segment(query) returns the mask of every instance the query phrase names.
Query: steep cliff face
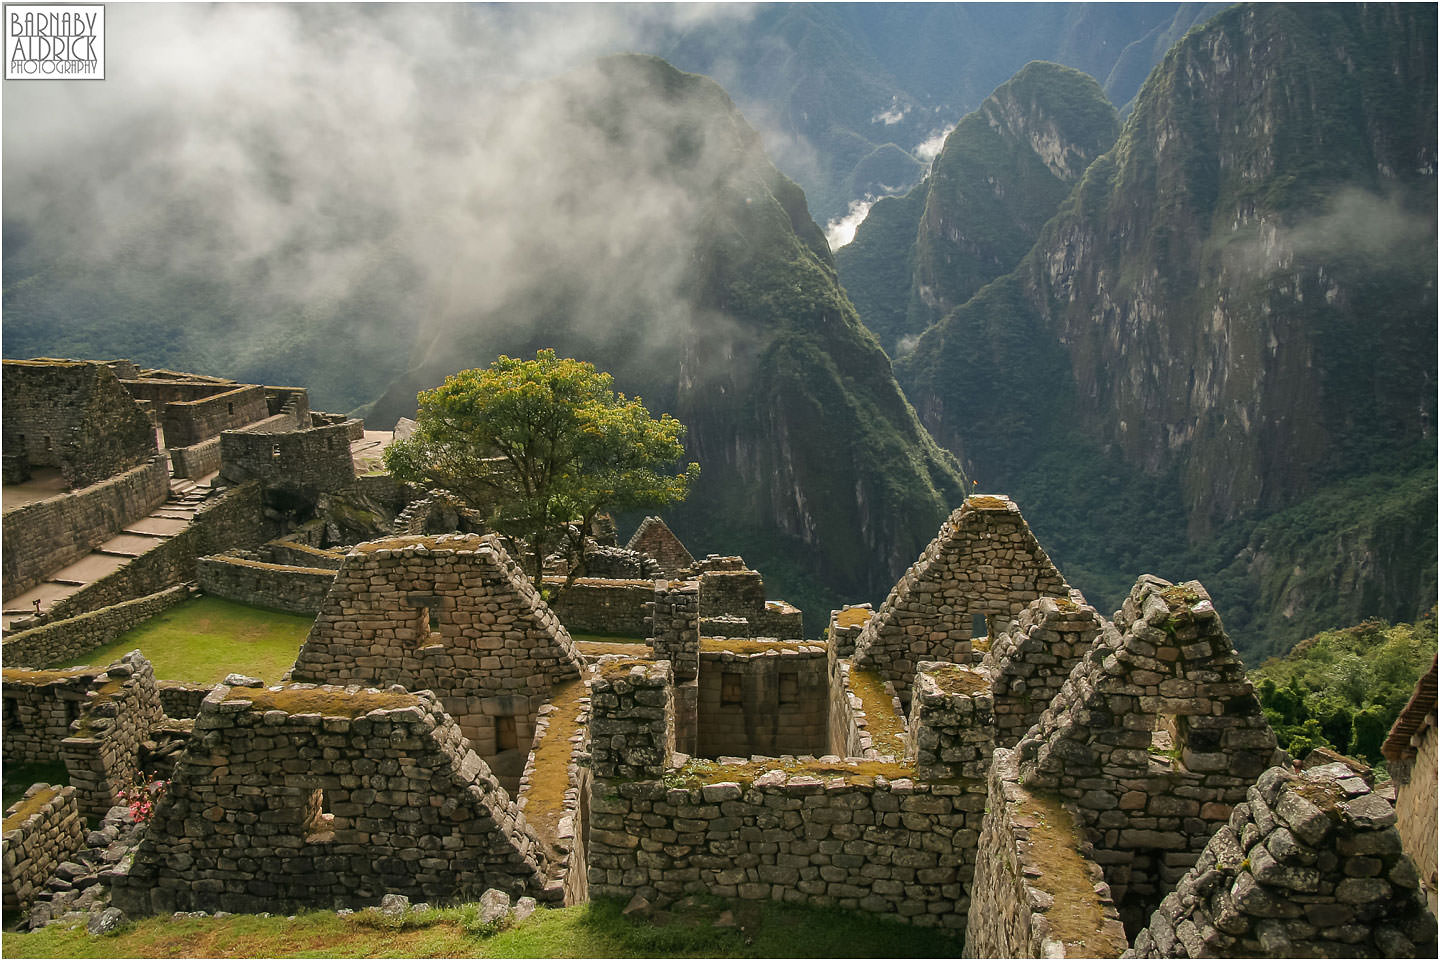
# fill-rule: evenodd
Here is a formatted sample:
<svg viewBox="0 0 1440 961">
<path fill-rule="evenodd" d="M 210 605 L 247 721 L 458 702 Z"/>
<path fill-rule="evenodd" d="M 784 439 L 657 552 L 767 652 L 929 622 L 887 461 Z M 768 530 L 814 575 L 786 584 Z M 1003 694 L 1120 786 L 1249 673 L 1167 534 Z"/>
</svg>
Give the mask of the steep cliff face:
<svg viewBox="0 0 1440 961">
<path fill-rule="evenodd" d="M 619 56 L 560 80 L 539 97 L 560 113 L 535 129 L 567 132 L 565 205 L 558 207 L 569 221 L 614 223 L 599 236 L 547 222 L 508 224 L 507 244 L 559 258 L 555 268 L 535 271 L 516 261 L 503 297 L 471 302 L 423 327 L 411 370 L 374 406 L 373 419 L 383 422 L 414 410 L 415 393 L 458 368 L 487 365 L 499 352 L 520 355 L 546 345 L 613 372 L 619 389 L 642 396 L 653 411 L 670 411 L 688 426 L 687 448 L 703 473 L 688 502 L 665 519 L 693 550 L 741 552 L 770 576 L 774 593 L 808 604 L 817 629 L 837 597 L 879 597 L 920 550 L 964 489 L 958 466 L 925 432 L 897 385 L 887 359 L 840 288 L 824 237 L 807 213 L 803 192 L 768 162 L 755 134 L 717 85 L 652 58 Z M 556 249 L 555 237 L 573 240 L 572 249 Z"/>
<path fill-rule="evenodd" d="M 854 292 L 866 323 L 893 355 L 903 354 L 912 339 L 994 279 L 1014 269 L 1090 163 L 1113 144 L 1118 131 L 1118 116 L 1094 78 L 1056 63 L 1031 62 L 999 88 L 949 134 L 927 180 L 906 197 L 877 203 L 853 242 L 836 253 L 842 279 Z M 910 257 L 899 256 L 893 241 L 903 236 Z"/>
<path fill-rule="evenodd" d="M 1052 63 L 1034 62 L 1001 87 L 951 133 L 935 165 L 915 243 L 914 275 L 905 333 L 920 333 L 947 313 L 970 299 L 983 285 L 1014 268 L 1091 162 L 1113 144 L 1118 131 L 1117 115 L 1098 84 L 1087 75 Z"/>
<path fill-rule="evenodd" d="M 1379 5 L 1294 8 L 1263 5 L 1235 7 L 1179 42 L 1146 82 L 1115 146 L 1091 167 L 1019 265 L 932 327 L 896 369 L 925 423 L 989 487 L 1041 492 L 1049 516 L 1032 518 L 1039 532 L 1051 525 L 1075 545 L 1101 536 L 1084 528 L 1107 518 L 1071 516 L 1097 500 L 1095 489 L 1065 491 L 1044 473 L 1104 463 L 1110 487 L 1164 502 L 1178 497 L 1192 546 L 1317 495 L 1342 477 L 1433 468 L 1435 399 L 1435 11 L 1432 7 Z"/>
</svg>

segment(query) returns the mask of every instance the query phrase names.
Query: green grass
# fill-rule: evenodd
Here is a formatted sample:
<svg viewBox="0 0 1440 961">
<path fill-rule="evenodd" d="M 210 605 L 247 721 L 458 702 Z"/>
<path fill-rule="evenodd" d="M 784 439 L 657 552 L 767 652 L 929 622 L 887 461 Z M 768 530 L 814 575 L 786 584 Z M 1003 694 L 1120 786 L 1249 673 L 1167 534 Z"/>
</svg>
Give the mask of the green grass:
<svg viewBox="0 0 1440 961">
<path fill-rule="evenodd" d="M 259 609 L 208 596 L 190 600 L 172 608 L 121 636 L 115 641 L 58 666 L 104 665 L 137 648 L 151 661 L 157 678 L 196 683 L 217 683 L 233 671 L 276 683 L 293 662 L 314 619 L 310 617 Z"/>
<path fill-rule="evenodd" d="M 64 785 L 69 783 L 68 769 L 62 760 L 44 763 L 30 764 L 5 764 L 3 770 L 3 800 L 0 800 L 0 807 L 7 811 L 10 806 L 21 799 L 28 788 L 35 783 L 42 782 L 54 785 Z"/>
<path fill-rule="evenodd" d="M 697 896 L 646 919 L 622 914 L 619 902 L 599 901 L 558 910 L 542 910 L 523 923 L 491 936 L 477 928 L 473 904 L 389 920 L 369 911 L 343 918 L 329 912 L 306 912 L 291 919 L 253 915 L 197 919 L 150 918 L 124 926 L 116 936 L 90 937 L 83 928 L 62 931 L 58 926 L 31 934 L 5 934 L 3 957 L 677 957 L 957 957 L 962 947 L 960 938 L 873 915 L 768 902 L 728 902 Z M 733 926 L 715 928 L 715 922 L 728 912 Z"/>
</svg>

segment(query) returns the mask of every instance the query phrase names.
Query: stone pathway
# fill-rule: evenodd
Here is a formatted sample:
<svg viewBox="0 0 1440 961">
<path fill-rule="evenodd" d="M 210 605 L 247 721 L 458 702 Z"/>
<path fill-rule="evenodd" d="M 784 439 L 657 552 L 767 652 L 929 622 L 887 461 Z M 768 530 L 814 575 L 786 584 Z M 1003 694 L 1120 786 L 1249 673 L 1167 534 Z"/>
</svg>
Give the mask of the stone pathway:
<svg viewBox="0 0 1440 961">
<path fill-rule="evenodd" d="M 118 570 L 135 558 L 153 549 L 185 529 L 208 500 L 217 494 L 213 482 L 217 475 L 212 474 L 198 480 L 172 479 L 170 497 L 146 517 L 138 519 L 82 557 L 54 572 L 42 583 L 6 601 L 0 615 L 0 629 L 7 633 L 29 627 L 38 609 L 43 614 L 84 587 Z"/>
</svg>

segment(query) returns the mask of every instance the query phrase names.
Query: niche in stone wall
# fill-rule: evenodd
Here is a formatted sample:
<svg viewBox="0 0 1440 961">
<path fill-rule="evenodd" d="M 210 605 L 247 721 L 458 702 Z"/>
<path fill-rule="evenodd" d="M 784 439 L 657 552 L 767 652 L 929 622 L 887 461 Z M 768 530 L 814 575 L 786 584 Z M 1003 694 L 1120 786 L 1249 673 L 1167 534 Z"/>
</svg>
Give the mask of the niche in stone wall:
<svg viewBox="0 0 1440 961">
<path fill-rule="evenodd" d="M 3 700 L 3 726 L 8 732 L 17 733 L 22 733 L 25 729 L 19 708 L 18 698 L 6 696 Z"/>
</svg>

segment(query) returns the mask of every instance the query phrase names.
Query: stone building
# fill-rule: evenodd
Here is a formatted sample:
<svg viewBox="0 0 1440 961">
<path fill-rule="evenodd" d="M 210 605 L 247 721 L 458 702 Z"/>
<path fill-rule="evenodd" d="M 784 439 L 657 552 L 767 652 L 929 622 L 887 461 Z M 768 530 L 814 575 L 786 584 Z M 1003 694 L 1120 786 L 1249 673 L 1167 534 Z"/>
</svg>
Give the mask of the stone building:
<svg viewBox="0 0 1440 961">
<path fill-rule="evenodd" d="M 133 755 L 135 734 L 169 722 L 153 704 L 188 703 L 197 716 L 167 796 L 129 864 L 110 876 L 116 903 L 132 914 L 201 909 L 281 911 L 374 904 L 387 892 L 438 902 L 475 898 L 487 887 L 568 905 L 593 897 L 644 898 L 659 907 L 689 895 L 794 901 L 878 914 L 966 934 L 970 955 L 1116 957 L 1126 950 L 1166 955 L 1268 951 L 1433 953 L 1433 921 L 1385 800 L 1351 771 L 1329 766 L 1291 775 L 1204 587 L 1141 576 L 1112 622 L 1063 581 L 1008 498 L 979 496 L 963 503 L 880 607 L 835 611 L 828 639 L 725 637 L 705 626 L 768 603 L 740 559 L 706 558 L 677 578 L 629 583 L 625 604 L 647 606 L 646 643 L 577 643 L 493 535 L 408 533 L 333 551 L 293 542 L 276 558 L 338 565 L 313 627 L 286 683 L 268 688 L 234 676 L 193 704 L 153 683 L 140 661 L 26 681 L 27 752 L 48 736 L 105 715 L 104 742 Z M 402 522 L 428 529 L 429 508 Z"/>
<path fill-rule="evenodd" d="M 1430 669 L 1420 678 L 1412 695 L 1393 726 L 1381 749 L 1396 785 L 1396 805 L 1399 833 L 1406 850 L 1414 860 L 1426 892 L 1429 908 L 1433 914 L 1437 909 L 1437 839 L 1436 824 L 1437 768 L 1436 723 L 1437 667 L 1433 659 Z"/>
<path fill-rule="evenodd" d="M 403 536 L 362 544 L 347 554 L 291 672 L 292 680 L 331 684 L 378 686 L 400 685 L 410 691 L 432 690 L 476 750 L 513 790 L 518 783 L 537 715 L 556 683 L 580 678 L 582 661 L 572 638 L 495 535 Z"/>
</svg>

